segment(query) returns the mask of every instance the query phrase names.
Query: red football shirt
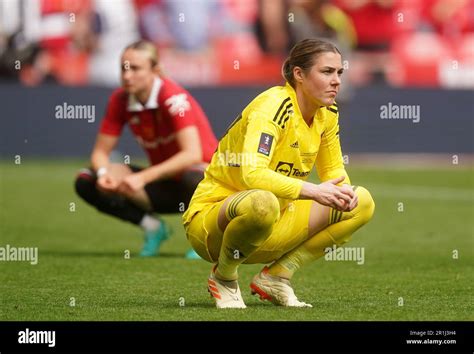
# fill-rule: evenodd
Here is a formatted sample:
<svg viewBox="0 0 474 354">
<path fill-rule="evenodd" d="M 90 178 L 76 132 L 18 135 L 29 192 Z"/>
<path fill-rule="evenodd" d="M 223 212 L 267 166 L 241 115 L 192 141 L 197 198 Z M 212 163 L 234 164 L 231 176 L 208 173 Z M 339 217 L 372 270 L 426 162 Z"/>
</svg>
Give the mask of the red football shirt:
<svg viewBox="0 0 474 354">
<path fill-rule="evenodd" d="M 138 142 L 145 150 L 152 165 L 158 164 L 179 152 L 180 148 L 176 139 L 176 133 L 183 128 L 190 126 L 196 126 L 199 132 L 203 158 L 203 162 L 210 162 L 217 145 L 217 141 L 205 114 L 200 106 L 192 96 L 184 89 L 169 79 L 156 77 L 148 100 L 144 106 L 132 95 L 127 94 L 122 88 L 115 90 L 110 97 L 105 116 L 101 122 L 100 133 L 110 135 L 117 136 L 121 134 L 124 124 L 128 125 Z"/>
</svg>

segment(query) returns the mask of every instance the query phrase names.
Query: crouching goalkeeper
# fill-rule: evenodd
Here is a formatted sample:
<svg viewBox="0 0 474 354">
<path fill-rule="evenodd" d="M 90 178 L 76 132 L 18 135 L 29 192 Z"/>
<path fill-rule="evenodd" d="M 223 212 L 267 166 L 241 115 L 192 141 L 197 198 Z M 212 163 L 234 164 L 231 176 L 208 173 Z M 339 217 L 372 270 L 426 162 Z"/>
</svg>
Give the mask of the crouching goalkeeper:
<svg viewBox="0 0 474 354">
<path fill-rule="evenodd" d="M 344 167 L 339 139 L 338 108 L 335 99 L 340 87 L 343 69 L 340 51 L 331 44 L 317 39 L 307 39 L 296 44 L 283 66 L 283 75 L 287 81 L 285 86 L 276 86 L 260 94 L 242 111 L 221 140 L 202 181 L 198 186 L 183 219 L 188 239 L 195 250 L 202 258 L 214 264 L 208 279 L 208 290 L 214 298 L 218 308 L 246 308 L 237 282 L 239 265 L 256 263 L 271 264 L 254 277 L 250 285 L 252 293 L 277 305 L 296 307 L 312 307 L 296 297 L 290 281 L 297 270 L 323 256 L 325 248 L 346 243 L 354 232 L 370 220 L 374 211 L 374 203 L 370 194 L 364 187 L 351 185 Z M 306 181 L 314 165 L 322 183 L 316 184 Z"/>
</svg>

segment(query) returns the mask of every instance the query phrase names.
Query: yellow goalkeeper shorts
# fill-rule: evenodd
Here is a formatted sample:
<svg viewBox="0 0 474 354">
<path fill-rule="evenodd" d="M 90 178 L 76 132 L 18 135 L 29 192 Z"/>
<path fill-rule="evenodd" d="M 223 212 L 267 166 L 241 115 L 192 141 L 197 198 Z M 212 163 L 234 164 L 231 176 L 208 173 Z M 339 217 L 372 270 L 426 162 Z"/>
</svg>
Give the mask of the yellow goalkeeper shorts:
<svg viewBox="0 0 474 354">
<path fill-rule="evenodd" d="M 269 263 L 276 260 L 308 239 L 308 225 L 311 208 L 313 201 L 309 200 L 297 200 L 290 203 L 281 213 L 280 218 L 274 226 L 271 234 L 265 242 L 253 253 L 248 257 L 244 263 L 250 264 L 259 263 Z M 217 262 L 222 242 L 223 233 L 218 226 L 218 219 L 219 211 L 226 200 L 222 201 L 206 206 L 199 212 L 195 214 L 190 222 L 185 226 L 187 237 L 195 251 L 204 259 L 210 262 Z"/>
</svg>

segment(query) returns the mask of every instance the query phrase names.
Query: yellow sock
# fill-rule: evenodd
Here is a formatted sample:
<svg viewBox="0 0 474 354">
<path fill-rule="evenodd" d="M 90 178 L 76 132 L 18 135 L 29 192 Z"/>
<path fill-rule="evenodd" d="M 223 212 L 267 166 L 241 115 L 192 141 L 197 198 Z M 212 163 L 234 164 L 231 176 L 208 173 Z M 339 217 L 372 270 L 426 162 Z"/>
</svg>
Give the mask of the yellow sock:
<svg viewBox="0 0 474 354">
<path fill-rule="evenodd" d="M 234 280 L 238 278 L 237 270 L 239 265 L 245 261 L 267 238 L 272 232 L 273 226 L 280 216 L 280 208 L 278 200 L 271 192 L 260 190 L 250 190 L 239 193 L 228 205 L 226 209 L 226 216 L 230 221 L 225 230 L 223 236 L 222 244 L 219 255 L 216 275 L 223 280 Z"/>
<path fill-rule="evenodd" d="M 353 233 L 371 219 L 374 211 L 375 205 L 369 192 L 364 187 L 358 187 L 356 190 L 359 200 L 358 206 L 350 212 L 340 214 L 332 211 L 329 216 L 329 223 L 336 222 L 313 236 L 296 248 L 283 256 L 269 267 L 269 274 L 290 279 L 296 271 L 302 266 L 316 260 L 325 255 L 325 249 L 334 245 L 340 246 L 348 241 Z M 340 217 L 341 221 L 337 222 Z"/>
</svg>

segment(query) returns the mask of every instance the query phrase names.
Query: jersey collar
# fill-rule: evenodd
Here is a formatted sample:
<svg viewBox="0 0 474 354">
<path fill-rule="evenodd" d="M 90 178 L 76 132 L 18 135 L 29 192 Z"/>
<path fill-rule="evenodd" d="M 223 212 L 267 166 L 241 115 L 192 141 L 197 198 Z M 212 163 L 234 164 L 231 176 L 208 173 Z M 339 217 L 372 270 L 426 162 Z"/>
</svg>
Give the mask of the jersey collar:
<svg viewBox="0 0 474 354">
<path fill-rule="evenodd" d="M 130 94 L 128 97 L 128 104 L 127 111 L 132 112 L 137 112 L 142 111 L 145 109 L 154 109 L 158 108 L 158 97 L 161 87 L 163 83 L 159 77 L 155 77 L 151 91 L 148 99 L 144 106 L 139 102 L 135 95 Z"/>
</svg>

